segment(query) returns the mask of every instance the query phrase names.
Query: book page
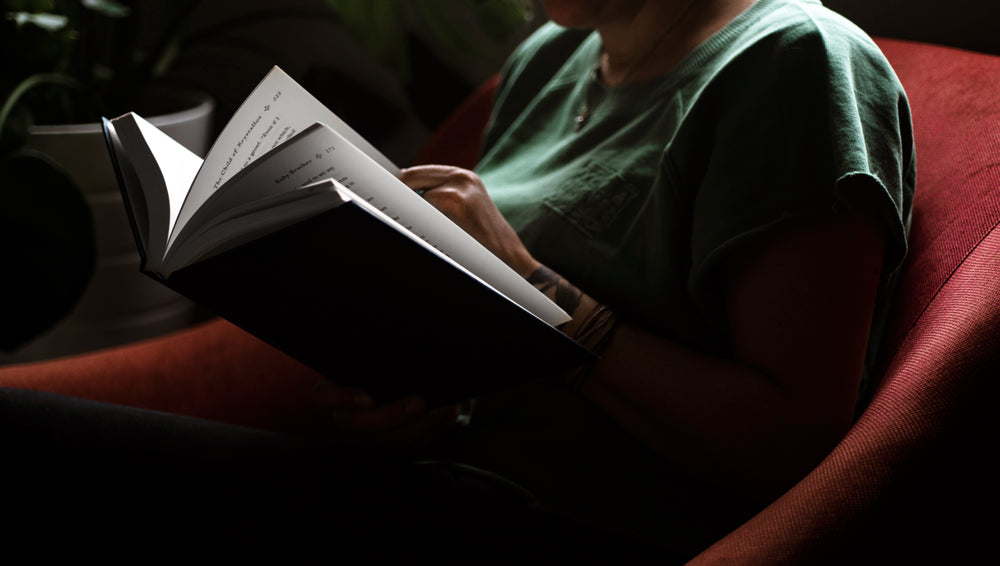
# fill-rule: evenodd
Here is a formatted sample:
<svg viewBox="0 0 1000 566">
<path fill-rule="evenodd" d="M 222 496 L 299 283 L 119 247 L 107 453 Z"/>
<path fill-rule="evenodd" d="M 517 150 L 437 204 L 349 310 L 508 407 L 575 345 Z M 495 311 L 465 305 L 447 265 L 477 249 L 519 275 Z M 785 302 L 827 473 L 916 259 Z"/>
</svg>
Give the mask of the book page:
<svg viewBox="0 0 1000 566">
<path fill-rule="evenodd" d="M 136 114 L 130 113 L 158 164 L 166 186 L 169 203 L 169 220 L 167 233 L 162 236 L 158 234 L 157 238 L 165 238 L 173 229 L 192 183 L 203 163 L 202 159 L 184 146 Z"/>
<path fill-rule="evenodd" d="M 332 177 L 336 171 L 330 155 L 334 150 L 326 133 L 319 130 L 330 131 L 325 125 L 314 124 L 295 135 L 269 154 L 267 158 L 255 161 L 237 173 L 222 187 L 211 195 L 192 216 L 185 227 L 172 235 L 170 250 L 182 248 L 204 228 L 225 219 L 235 210 L 239 210 L 249 203 L 273 200 L 277 195 L 288 194 L 299 191 L 303 186 Z M 291 194 L 289 198 L 299 198 Z"/>
<path fill-rule="evenodd" d="M 114 139 L 120 146 L 124 155 L 118 157 L 129 165 L 122 164 L 123 182 L 128 182 L 131 175 L 140 186 L 127 185 L 126 189 L 130 195 L 129 202 L 142 238 L 145 258 L 153 270 L 157 269 L 167 250 L 167 242 L 192 182 L 202 164 L 201 158 L 148 122 L 134 113 L 129 113 L 109 121 L 114 134 Z M 135 192 L 143 193 L 140 198 Z"/>
<path fill-rule="evenodd" d="M 317 122 L 322 122 L 333 128 L 377 163 L 395 176 L 400 170 L 385 156 L 279 68 L 274 66 L 235 113 L 209 151 L 177 218 L 177 229 L 171 235 L 170 246 L 178 233 L 195 213 L 227 180 L 271 150 Z"/>
<path fill-rule="evenodd" d="M 261 237 L 285 227 L 322 213 L 349 200 L 330 185 L 333 181 L 327 183 L 301 187 L 297 190 L 276 194 L 229 209 L 201 224 L 188 225 L 193 233 L 170 250 L 163 266 L 162 275 L 167 278 L 174 271 Z"/>
<path fill-rule="evenodd" d="M 335 180 L 417 236 L 461 265 L 501 293 L 553 326 L 567 322 L 569 316 L 512 269 L 456 224 L 330 127 L 317 123 L 277 150 L 267 159 L 259 161 L 232 179 L 230 183 L 204 207 L 207 217 L 217 210 L 235 206 L 231 199 L 235 194 L 240 199 L 256 199 L 282 192 L 293 191 L 306 184 L 329 178 Z"/>
</svg>

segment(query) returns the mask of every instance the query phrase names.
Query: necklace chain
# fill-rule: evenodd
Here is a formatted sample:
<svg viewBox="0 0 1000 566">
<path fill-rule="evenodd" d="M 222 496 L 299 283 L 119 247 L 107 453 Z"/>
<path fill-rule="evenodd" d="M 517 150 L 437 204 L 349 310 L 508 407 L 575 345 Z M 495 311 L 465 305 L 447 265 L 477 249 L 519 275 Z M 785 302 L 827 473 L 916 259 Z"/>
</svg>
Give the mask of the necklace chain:
<svg viewBox="0 0 1000 566">
<path fill-rule="evenodd" d="M 663 41 L 684 19 L 688 12 L 697 0 L 688 0 L 676 16 L 661 32 L 647 50 L 640 55 L 626 70 L 618 84 L 626 84 L 636 70 L 643 65 L 655 50 Z M 585 101 L 575 119 L 574 131 L 579 132 L 590 118 L 592 110 L 589 103 L 589 92 L 585 92 Z M 609 54 L 602 49 L 601 57 L 598 62 L 598 66 L 595 70 L 595 79 L 602 63 L 609 62 Z"/>
</svg>

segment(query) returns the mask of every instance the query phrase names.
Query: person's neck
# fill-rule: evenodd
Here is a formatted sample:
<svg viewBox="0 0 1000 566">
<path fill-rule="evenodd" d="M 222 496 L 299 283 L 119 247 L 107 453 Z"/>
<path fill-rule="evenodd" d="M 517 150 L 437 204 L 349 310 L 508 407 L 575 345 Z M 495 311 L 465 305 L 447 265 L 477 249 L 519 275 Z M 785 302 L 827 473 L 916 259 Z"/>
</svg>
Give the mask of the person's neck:
<svg viewBox="0 0 1000 566">
<path fill-rule="evenodd" d="M 603 42 L 603 52 L 600 62 L 601 80 L 609 86 L 620 86 L 645 82 L 669 72 L 697 47 L 757 0 L 652 0 L 644 3 L 628 14 L 599 26 L 597 30 Z"/>
</svg>

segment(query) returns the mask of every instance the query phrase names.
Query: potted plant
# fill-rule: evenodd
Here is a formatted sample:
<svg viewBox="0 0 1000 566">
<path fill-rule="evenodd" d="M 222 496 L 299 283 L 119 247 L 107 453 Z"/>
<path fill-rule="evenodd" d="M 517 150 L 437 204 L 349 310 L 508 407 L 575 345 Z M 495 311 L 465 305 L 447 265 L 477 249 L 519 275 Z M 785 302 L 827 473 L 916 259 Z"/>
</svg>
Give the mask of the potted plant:
<svg viewBox="0 0 1000 566">
<path fill-rule="evenodd" d="M 69 354 L 151 336 L 186 325 L 201 316 L 190 303 L 139 273 L 137 254 L 97 122 L 100 116 L 115 116 L 134 109 L 199 154 L 206 152 L 213 131 L 211 98 L 197 92 L 184 92 L 166 79 L 177 62 L 204 57 L 206 44 L 223 45 L 217 64 L 232 65 L 234 50 L 244 51 L 237 59 L 247 67 L 286 61 L 295 54 L 281 53 L 263 41 L 246 41 L 262 25 L 279 21 L 294 24 L 325 19 L 349 30 L 419 100 L 410 61 L 434 50 L 460 60 L 469 55 L 488 56 L 481 48 L 499 43 L 529 17 L 531 3 L 524 0 L 449 0 L 448 5 L 426 1 L 294 0 L 277 7 L 262 1 L 253 6 L 180 0 L 165 3 L 137 0 L 4 0 L 0 47 L 7 56 L 8 71 L 0 77 L 0 210 L 4 241 L 17 241 L 19 253 L 8 261 L 7 272 L 19 274 L 0 283 L 0 350 L 16 350 L 15 354 L 0 354 L 0 363 Z M 443 99 L 439 93 L 422 99 L 452 107 L 454 100 Z M 481 36 L 476 42 L 462 38 L 471 30 Z M 443 110 L 430 108 L 430 121 L 439 116 Z"/>
<path fill-rule="evenodd" d="M 1 48 L 8 56 L 8 71 L 0 80 L 0 175 L 5 179 L 1 199 L 5 246 L 17 241 L 17 251 L 5 267 L 15 276 L 6 278 L 0 296 L 5 314 L 0 334 L 0 348 L 13 352 L 0 360 L 21 361 L 74 353 L 156 334 L 189 324 L 195 312 L 191 304 L 139 276 L 136 268 L 138 260 L 98 123 L 98 117 L 144 105 L 195 151 L 205 151 L 210 133 L 212 102 L 207 96 L 184 92 L 170 97 L 155 92 L 156 77 L 167 65 L 168 51 L 139 45 L 134 5 L 108 0 L 5 0 Z M 194 2 L 177 3 L 170 26 L 178 26 L 194 6 Z"/>
</svg>

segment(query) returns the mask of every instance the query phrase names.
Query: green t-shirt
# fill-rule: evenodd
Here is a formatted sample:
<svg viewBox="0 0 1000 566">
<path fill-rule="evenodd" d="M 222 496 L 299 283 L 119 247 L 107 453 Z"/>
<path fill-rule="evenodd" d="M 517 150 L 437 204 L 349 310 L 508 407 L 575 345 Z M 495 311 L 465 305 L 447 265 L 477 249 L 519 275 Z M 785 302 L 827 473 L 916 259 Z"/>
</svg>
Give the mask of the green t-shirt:
<svg viewBox="0 0 1000 566">
<path fill-rule="evenodd" d="M 717 273 L 748 241 L 789 219 L 834 213 L 839 205 L 838 188 L 847 179 L 861 180 L 883 220 L 888 238 L 885 277 L 887 287 L 906 250 L 906 229 L 916 174 L 908 105 L 902 88 L 879 49 L 861 30 L 813 0 L 760 0 L 698 48 L 670 73 L 644 84 L 607 89 L 594 76 L 602 47 L 598 34 L 546 25 L 519 47 L 506 66 L 478 171 L 496 204 L 535 257 L 629 320 L 694 348 L 724 356 L 728 347 L 727 326 Z M 481 400 L 470 426 L 469 461 L 503 474 L 533 490 L 544 501 L 597 522 L 683 545 L 705 532 L 684 513 L 712 509 L 702 501 L 712 489 L 697 490 L 585 400 L 554 386 L 536 384 Z M 876 343 L 888 293 L 882 295 L 872 341 Z M 591 109 L 589 119 L 575 132 L 576 119 L 585 104 Z"/>
<path fill-rule="evenodd" d="M 902 87 L 878 48 L 863 32 L 816 1 L 761 0 L 693 52 L 672 72 L 652 82 L 608 90 L 594 77 L 601 46 L 599 35 L 546 25 L 520 47 L 506 67 L 478 172 L 495 202 L 535 257 L 602 302 L 614 306 L 622 316 L 707 352 L 724 353 L 727 347 L 725 316 L 718 289 L 717 270 L 755 236 L 790 218 L 831 213 L 838 207 L 838 186 L 845 178 L 862 176 L 884 219 L 888 236 L 887 275 L 895 269 L 905 253 L 905 226 L 914 185 L 915 164 L 908 106 Z M 575 120 L 584 104 L 593 109 L 584 127 L 575 133 Z"/>
</svg>

